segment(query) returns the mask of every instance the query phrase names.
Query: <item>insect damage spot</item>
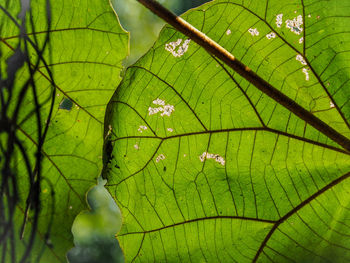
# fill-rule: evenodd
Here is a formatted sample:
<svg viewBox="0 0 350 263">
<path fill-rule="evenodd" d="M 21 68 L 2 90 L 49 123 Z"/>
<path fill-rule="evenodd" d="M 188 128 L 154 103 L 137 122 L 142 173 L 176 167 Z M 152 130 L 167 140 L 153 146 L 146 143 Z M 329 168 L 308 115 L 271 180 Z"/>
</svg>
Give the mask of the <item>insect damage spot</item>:
<svg viewBox="0 0 350 263">
<path fill-rule="evenodd" d="M 137 144 L 135 144 L 134 147 L 136 150 L 139 150 L 139 145 Z"/>
<path fill-rule="evenodd" d="M 267 39 L 271 39 L 276 37 L 276 34 L 274 32 L 270 32 L 270 33 L 266 35 L 266 37 Z"/>
<path fill-rule="evenodd" d="M 308 73 L 309 69 L 307 68 L 303 68 L 302 70 L 305 75 L 305 80 L 308 81 L 309 81 L 309 71 Z"/>
<path fill-rule="evenodd" d="M 258 36 L 259 34 L 259 30 L 258 32 L 257 28 L 252 29 L 254 28 L 249 28 L 248 31 L 252 36 Z"/>
<path fill-rule="evenodd" d="M 204 159 L 213 159 L 217 162 L 224 166 L 225 165 L 225 161 L 224 158 L 217 154 L 212 154 L 207 152 L 203 152 L 202 155 L 199 156 L 200 161 L 203 162 L 206 160 Z"/>
<path fill-rule="evenodd" d="M 173 132 L 173 129 L 171 128 L 167 128 L 167 131 L 172 132 Z"/>
<path fill-rule="evenodd" d="M 59 109 L 67 110 L 70 111 L 71 110 L 73 106 L 73 102 L 69 99 L 68 98 L 64 98 L 61 102 L 59 106 Z"/>
<path fill-rule="evenodd" d="M 298 62 L 299 60 L 302 65 L 307 65 L 307 64 L 303 56 L 299 54 L 296 55 L 296 59 Z"/>
<path fill-rule="evenodd" d="M 190 41 L 191 41 L 190 39 L 186 39 L 183 43 L 182 42 L 182 39 L 179 39 L 176 41 L 165 44 L 165 50 L 169 51 L 175 57 L 180 57 L 186 53 L 188 49 Z M 181 42 L 182 44 L 181 46 Z"/>
<path fill-rule="evenodd" d="M 229 29 L 226 31 L 226 35 L 230 35 L 231 34 L 231 30 Z"/>
<path fill-rule="evenodd" d="M 294 20 L 287 20 L 285 21 L 286 25 L 286 27 L 290 29 L 291 31 L 292 32 L 298 35 L 303 31 L 302 25 L 303 23 L 303 19 L 301 15 L 299 15 L 295 18 L 292 19 Z"/>
<path fill-rule="evenodd" d="M 153 115 L 159 113 L 157 112 L 161 112 L 161 114 L 159 114 L 163 117 L 165 115 L 170 116 L 175 109 L 173 105 L 167 104 L 164 103 L 166 102 L 162 100 L 158 98 L 157 99 L 153 101 L 153 104 L 160 106 L 155 108 L 151 107 L 148 108 L 149 114 L 149 115 Z"/>
<path fill-rule="evenodd" d="M 335 104 L 331 101 L 330 102 L 330 108 L 335 108 Z"/>
<path fill-rule="evenodd" d="M 164 154 L 161 154 L 157 156 L 156 161 L 158 163 L 162 160 L 166 159 L 165 158 Z"/>
<path fill-rule="evenodd" d="M 138 129 L 138 130 L 141 134 L 143 131 L 148 129 L 147 126 L 141 125 L 140 125 Z"/>
<path fill-rule="evenodd" d="M 154 103 L 152 104 L 159 105 L 163 105 L 164 106 L 165 105 L 165 101 L 162 100 L 158 98 L 152 102 Z"/>
<path fill-rule="evenodd" d="M 283 14 L 278 14 L 276 17 L 276 25 L 279 29 L 282 25 L 283 21 Z"/>
<path fill-rule="evenodd" d="M 299 44 L 302 44 L 304 40 L 304 38 L 302 36 L 299 40 Z"/>
</svg>

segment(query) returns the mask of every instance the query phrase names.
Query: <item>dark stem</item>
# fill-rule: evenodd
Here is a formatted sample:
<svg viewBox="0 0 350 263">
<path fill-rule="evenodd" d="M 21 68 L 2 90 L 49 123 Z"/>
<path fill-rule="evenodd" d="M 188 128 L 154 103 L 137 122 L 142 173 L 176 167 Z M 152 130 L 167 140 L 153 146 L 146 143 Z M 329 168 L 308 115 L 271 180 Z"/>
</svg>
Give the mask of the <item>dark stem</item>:
<svg viewBox="0 0 350 263">
<path fill-rule="evenodd" d="M 310 125 L 344 148 L 346 150 L 350 152 L 350 140 L 311 113 L 263 79 L 254 72 L 247 66 L 238 60 L 228 51 L 213 40 L 197 29 L 180 17 L 177 16 L 157 2 L 153 0 L 137 0 L 155 14 L 164 20 L 185 35 L 189 37 L 211 54 L 215 56 L 256 87 L 261 91 L 283 106 Z"/>
</svg>

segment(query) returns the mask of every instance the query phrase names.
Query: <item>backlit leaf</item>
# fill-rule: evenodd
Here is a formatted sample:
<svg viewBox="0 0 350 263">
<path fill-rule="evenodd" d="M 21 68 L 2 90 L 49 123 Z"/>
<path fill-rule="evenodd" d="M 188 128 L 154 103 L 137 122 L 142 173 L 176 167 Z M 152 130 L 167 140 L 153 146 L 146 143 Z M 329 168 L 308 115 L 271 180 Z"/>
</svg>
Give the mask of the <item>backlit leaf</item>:
<svg viewBox="0 0 350 263">
<path fill-rule="evenodd" d="M 128 35 L 121 27 L 116 16 L 107 0 L 74 0 L 51 1 L 51 20 L 50 41 L 43 54 L 44 58 L 53 74 L 55 84 L 51 80 L 48 70 L 42 61 L 32 80 L 36 84 L 41 115 L 42 126 L 49 126 L 43 149 L 43 160 L 41 188 L 41 206 L 37 234 L 31 258 L 27 258 L 25 262 L 66 262 L 65 253 L 73 246 L 71 228 L 75 216 L 87 207 L 85 197 L 87 190 L 96 183 L 96 179 L 100 174 L 102 162 L 103 123 L 106 105 L 120 80 L 121 63 L 128 52 Z M 16 228 L 14 238 L 16 260 L 19 260 L 28 244 L 28 237 L 31 231 L 32 212 L 25 216 L 26 201 L 29 189 L 29 180 L 23 158 L 18 149 L 16 149 L 17 161 L 14 165 L 18 178 L 19 200 L 14 220 Z M 20 30 L 10 18 L 20 23 L 20 4 L 30 1 L 11 1 L 1 2 L 0 19 L 0 39 L 1 73 L 6 77 L 7 64 L 14 65 L 6 60 L 12 57 L 19 43 Z M 30 159 L 30 165 L 34 168 L 38 132 L 33 93 L 30 89 L 26 94 L 19 114 L 17 135 L 24 146 Z M 34 26 L 33 29 L 27 12 L 27 34 L 30 40 L 41 48 L 47 35 L 47 12 L 45 0 L 31 1 Z M 29 75 L 28 67 L 23 67 L 17 73 L 9 113 L 13 110 L 20 97 L 19 92 Z M 9 238 L 7 245 L 2 243 L 1 252 L 7 251 L 3 259 L 11 262 L 11 241 Z M 51 121 L 47 120 L 53 86 L 56 90 L 56 94 Z M 28 46 L 33 69 L 38 54 L 32 46 Z M 1 133 L 0 142 L 5 148 L 7 137 Z M 23 239 L 20 240 L 22 222 L 26 222 L 24 229 Z M 20 48 L 24 48 L 22 39 Z M 5 98 L 9 94 L 4 90 Z"/>
<path fill-rule="evenodd" d="M 345 262 L 350 260 L 349 190 L 350 154 L 328 138 L 264 94 L 193 42 L 167 25 L 152 49 L 134 65 L 127 70 L 126 75 L 109 104 L 106 117 L 105 164 L 104 175 L 108 180 L 108 187 L 121 209 L 123 216 L 123 225 L 118 237 L 128 262 Z M 184 18 L 200 30 L 219 43 L 260 76 L 299 104 L 345 136 L 349 137 L 350 108 L 349 73 L 350 7 L 346 1 L 321 1 L 309 0 L 285 1 L 275 0 L 225 1 L 217 0 L 184 14 Z"/>
</svg>

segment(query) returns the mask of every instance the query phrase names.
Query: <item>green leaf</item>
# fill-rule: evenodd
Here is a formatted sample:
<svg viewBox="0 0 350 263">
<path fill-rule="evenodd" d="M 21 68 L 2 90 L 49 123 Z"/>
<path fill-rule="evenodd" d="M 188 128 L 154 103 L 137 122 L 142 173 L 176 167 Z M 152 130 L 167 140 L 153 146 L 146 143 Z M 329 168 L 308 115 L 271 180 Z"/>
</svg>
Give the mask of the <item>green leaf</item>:
<svg viewBox="0 0 350 263">
<path fill-rule="evenodd" d="M 123 214 L 123 225 L 118 237 L 128 262 L 345 262 L 350 260 L 349 195 L 350 156 L 341 147 L 267 96 L 193 42 L 167 25 L 151 50 L 133 66 L 127 70 L 126 75 L 109 104 L 106 117 L 105 164 L 104 177 L 108 179 L 108 188 L 116 200 Z M 313 0 L 283 1 L 223 1 L 217 0 L 189 12 L 182 17 L 216 41 L 261 77 L 343 135 L 349 137 L 350 107 L 350 95 L 348 87 L 350 54 L 347 49 L 350 39 L 348 31 L 350 6 L 344 1 L 317 1 Z M 283 20 L 282 27 L 277 26 L 281 15 Z"/>
<path fill-rule="evenodd" d="M 65 253 L 73 246 L 71 228 L 75 215 L 87 208 L 85 194 L 90 187 L 96 184 L 96 178 L 101 174 L 102 162 L 103 125 L 106 105 L 120 81 L 121 63 L 128 53 L 128 35 L 121 27 L 116 16 L 107 0 L 71 1 L 67 0 L 51 1 L 51 31 L 47 32 L 46 0 L 30 1 L 34 24 L 32 29 L 28 12 L 26 19 L 27 37 L 41 48 L 49 32 L 50 41 L 42 55 L 52 73 L 54 80 L 54 84 L 42 60 L 33 78 L 37 91 L 40 108 L 42 127 L 49 126 L 42 152 L 43 156 L 41 191 L 41 210 L 38 223 L 37 237 L 33 246 L 32 257 L 25 261 L 38 262 L 66 262 Z M 19 191 L 19 199 L 14 220 L 16 228 L 14 234 L 16 257 L 18 261 L 27 247 L 34 214 L 30 212 L 25 216 L 26 202 L 30 185 L 24 160 L 18 148 L 16 148 L 14 165 Z M 8 1 L 3 7 L 9 14 L 0 9 L 0 40 L 1 72 L 6 78 L 7 59 L 12 57 L 19 43 L 24 50 L 24 41 L 19 39 L 20 32 L 10 16 L 19 23 L 20 1 Z M 30 166 L 34 169 L 36 151 L 38 143 L 38 132 L 33 93 L 30 89 L 25 95 L 17 122 L 18 126 L 17 135 L 28 153 Z M 23 67 L 17 72 L 8 114 L 11 115 L 20 97 L 19 92 L 30 76 L 28 67 Z M 46 120 L 50 109 L 50 96 L 54 87 L 56 94 L 51 121 Z M 34 69 L 38 55 L 29 43 L 30 60 Z M 10 263 L 11 238 L 0 250 L 7 249 L 6 260 Z M 7 138 L 5 134 L 0 134 L 0 145 L 5 148 Z M 20 241 L 22 223 L 25 222 L 23 237 Z M 10 95 L 4 90 L 6 99 Z"/>
</svg>

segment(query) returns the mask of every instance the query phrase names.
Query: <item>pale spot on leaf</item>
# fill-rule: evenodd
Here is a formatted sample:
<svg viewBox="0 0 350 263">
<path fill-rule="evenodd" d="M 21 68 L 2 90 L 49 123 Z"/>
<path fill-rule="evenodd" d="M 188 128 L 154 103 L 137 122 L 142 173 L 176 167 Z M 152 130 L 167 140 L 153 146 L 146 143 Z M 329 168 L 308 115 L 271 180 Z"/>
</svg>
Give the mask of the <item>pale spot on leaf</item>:
<svg viewBox="0 0 350 263">
<path fill-rule="evenodd" d="M 303 31 L 302 25 L 303 23 L 303 19 L 301 15 L 298 16 L 292 20 L 287 20 L 285 21 L 286 25 L 286 27 L 290 29 L 291 31 L 292 32 L 298 35 Z"/>
<path fill-rule="evenodd" d="M 162 100 L 158 98 L 152 102 L 154 103 L 152 104 L 159 105 L 165 105 L 165 101 Z"/>
<path fill-rule="evenodd" d="M 135 144 L 134 147 L 136 150 L 139 150 L 139 145 L 137 144 Z"/>
<path fill-rule="evenodd" d="M 149 114 L 149 115 L 153 115 L 159 113 L 157 112 L 161 112 L 160 116 L 161 114 L 162 118 L 164 115 L 170 116 L 175 109 L 173 105 L 167 104 L 164 103 L 166 102 L 162 100 L 158 98 L 152 102 L 154 103 L 153 104 L 162 106 L 160 107 L 153 108 L 151 107 L 148 108 Z"/>
<path fill-rule="evenodd" d="M 167 128 L 167 131 L 172 132 L 173 132 L 173 129 L 171 128 Z"/>
<path fill-rule="evenodd" d="M 207 152 L 203 152 L 202 155 L 199 156 L 200 161 L 203 162 L 207 159 L 213 159 L 217 162 L 224 166 L 225 165 L 225 161 L 224 158 L 217 154 L 212 154 Z"/>
<path fill-rule="evenodd" d="M 278 14 L 276 17 L 276 26 L 280 28 L 282 26 L 283 20 L 283 14 Z"/>
<path fill-rule="evenodd" d="M 178 39 L 177 41 L 171 42 L 165 45 L 165 50 L 169 51 L 175 57 L 180 57 L 186 53 L 188 49 L 190 41 L 192 40 L 188 39 L 186 40 L 182 43 L 182 40 L 183 39 Z M 181 42 L 182 44 L 181 46 Z"/>
<path fill-rule="evenodd" d="M 302 70 L 305 75 L 305 80 L 308 81 L 309 81 L 309 71 L 308 73 L 309 69 L 305 68 L 302 69 Z"/>
<path fill-rule="evenodd" d="M 157 156 L 156 161 L 157 163 L 160 162 L 160 161 L 165 159 L 165 158 L 164 154 L 161 154 Z"/>
<path fill-rule="evenodd" d="M 226 31 L 226 35 L 230 35 L 231 34 L 231 30 L 229 29 Z"/>
<path fill-rule="evenodd" d="M 258 36 L 259 34 L 259 32 L 256 28 L 252 29 L 254 28 L 249 28 L 248 31 L 252 36 Z"/>
<path fill-rule="evenodd" d="M 298 62 L 299 60 L 302 65 L 307 65 L 307 64 L 303 56 L 299 54 L 296 55 L 296 59 Z"/>
<path fill-rule="evenodd" d="M 333 102 L 331 100 L 330 102 L 330 108 L 335 108 L 335 106 Z"/>
<path fill-rule="evenodd" d="M 140 125 L 138 129 L 138 130 L 141 134 L 144 130 L 147 130 L 147 126 L 141 125 Z"/>
<path fill-rule="evenodd" d="M 270 33 L 265 36 L 269 39 L 275 38 L 276 36 L 277 35 L 273 32 Z"/>
</svg>

